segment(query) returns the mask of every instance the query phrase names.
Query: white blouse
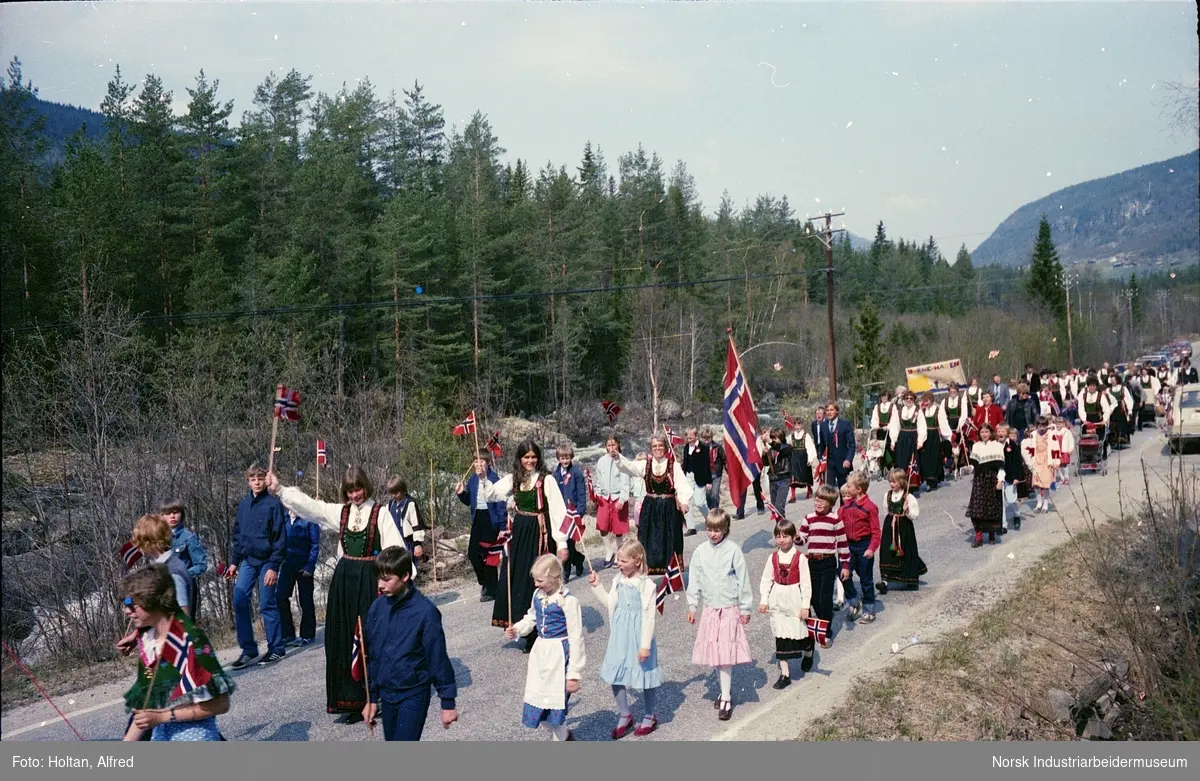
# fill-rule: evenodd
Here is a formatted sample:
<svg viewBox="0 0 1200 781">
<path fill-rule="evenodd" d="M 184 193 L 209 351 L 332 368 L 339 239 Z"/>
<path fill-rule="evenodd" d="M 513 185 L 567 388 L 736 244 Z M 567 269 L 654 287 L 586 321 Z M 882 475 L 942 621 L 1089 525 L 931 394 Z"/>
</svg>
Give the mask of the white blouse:
<svg viewBox="0 0 1200 781">
<path fill-rule="evenodd" d="M 281 490 L 279 497 L 282 504 L 295 515 L 314 522 L 334 531 L 340 531 L 341 515 L 346 504 L 320 501 L 312 498 L 296 487 L 286 487 Z M 378 519 L 380 549 L 396 546 L 404 548 L 404 534 L 393 517 L 387 505 L 383 504 L 380 508 Z M 373 499 L 368 499 L 358 506 L 352 505 L 347 527 L 349 531 L 359 532 L 367 528 L 372 508 L 375 503 Z M 345 554 L 339 541 L 338 554 L 339 559 Z"/>
<path fill-rule="evenodd" d="M 915 415 L 917 422 L 917 448 L 923 447 L 928 435 L 927 424 L 924 416 L 915 404 L 911 406 L 905 405 L 900 407 L 899 411 L 892 415 L 889 425 L 889 438 L 892 443 L 897 443 L 901 430 L 901 419 L 911 421 Z"/>
<path fill-rule="evenodd" d="M 661 459 L 652 458 L 642 461 L 630 460 L 622 454 L 618 468 L 622 471 L 636 478 L 645 479 L 647 464 L 652 464 L 653 476 L 660 478 L 666 474 L 668 461 L 665 457 Z M 682 506 L 688 506 L 695 494 L 694 485 L 689 477 L 684 473 L 678 459 L 674 463 L 674 485 L 677 502 Z"/>
</svg>

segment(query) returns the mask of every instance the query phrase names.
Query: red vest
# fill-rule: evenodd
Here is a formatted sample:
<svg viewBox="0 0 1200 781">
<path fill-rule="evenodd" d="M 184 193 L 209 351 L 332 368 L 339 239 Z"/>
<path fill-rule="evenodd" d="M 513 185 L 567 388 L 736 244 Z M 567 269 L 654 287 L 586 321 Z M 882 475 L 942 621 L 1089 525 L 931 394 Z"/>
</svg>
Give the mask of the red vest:
<svg viewBox="0 0 1200 781">
<path fill-rule="evenodd" d="M 774 575 L 774 582 L 779 585 L 795 585 L 800 583 L 799 564 L 802 555 L 797 550 L 789 565 L 785 569 L 781 567 L 778 560 L 779 552 L 777 551 L 772 554 L 771 562 Z"/>
</svg>

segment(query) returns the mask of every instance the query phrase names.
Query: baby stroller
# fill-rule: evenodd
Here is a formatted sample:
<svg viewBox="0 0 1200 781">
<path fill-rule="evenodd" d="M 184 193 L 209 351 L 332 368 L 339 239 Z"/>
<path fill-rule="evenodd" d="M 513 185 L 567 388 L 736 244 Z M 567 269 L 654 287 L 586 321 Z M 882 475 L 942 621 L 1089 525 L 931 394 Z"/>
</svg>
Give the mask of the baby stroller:
<svg viewBox="0 0 1200 781">
<path fill-rule="evenodd" d="M 1080 476 L 1090 473 L 1108 474 L 1103 453 L 1104 436 L 1106 436 L 1105 425 L 1094 423 L 1085 423 L 1077 444 L 1077 459 L 1076 474 Z"/>
<path fill-rule="evenodd" d="M 876 439 L 872 438 L 868 443 L 863 455 L 866 471 L 871 480 L 880 479 L 883 475 L 884 445 L 884 440 Z"/>
<path fill-rule="evenodd" d="M 1156 425 L 1158 415 L 1156 403 L 1157 401 L 1156 397 L 1150 396 L 1148 389 L 1146 392 L 1146 399 L 1139 411 L 1137 424 L 1136 427 L 1139 431 L 1146 427 L 1152 427 Z"/>
</svg>

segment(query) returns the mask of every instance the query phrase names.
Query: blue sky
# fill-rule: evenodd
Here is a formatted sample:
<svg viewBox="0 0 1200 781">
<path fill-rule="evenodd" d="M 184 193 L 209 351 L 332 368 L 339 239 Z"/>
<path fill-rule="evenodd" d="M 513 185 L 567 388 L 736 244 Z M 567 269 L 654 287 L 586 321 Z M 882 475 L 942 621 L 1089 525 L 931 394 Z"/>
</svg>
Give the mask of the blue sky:
<svg viewBox="0 0 1200 781">
<path fill-rule="evenodd" d="M 797 213 L 846 210 L 846 227 L 867 237 L 881 219 L 892 236 L 935 237 L 949 256 L 961 242 L 972 248 L 1017 207 L 1063 187 L 1190 151 L 1195 140 L 1170 135 L 1160 114 L 1163 82 L 1196 80 L 1196 6 L 1193 2 L 1003 3 L 552 3 L 474 2 L 413 4 L 280 2 L 6 4 L 0 7 L 0 52 L 6 61 L 17 55 L 44 99 L 97 108 L 117 63 L 130 82 L 154 72 L 174 94 L 180 112 L 202 67 L 240 115 L 269 71 L 312 74 L 314 90 L 330 92 L 368 76 L 381 97 L 421 81 L 431 99 L 443 105 L 447 122 L 461 125 L 477 109 L 487 115 L 510 160 L 577 165 L 585 140 L 600 145 L 614 171 L 617 157 L 641 144 L 671 164 L 685 160 L 707 210 L 714 210 L 724 189 L 739 206 L 761 193 L 787 195 Z"/>
</svg>

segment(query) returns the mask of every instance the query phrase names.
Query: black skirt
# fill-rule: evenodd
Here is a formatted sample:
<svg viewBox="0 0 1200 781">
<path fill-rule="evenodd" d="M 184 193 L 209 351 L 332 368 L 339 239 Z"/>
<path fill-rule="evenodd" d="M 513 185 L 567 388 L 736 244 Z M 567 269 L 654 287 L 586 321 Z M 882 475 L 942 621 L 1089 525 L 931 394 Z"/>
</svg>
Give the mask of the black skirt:
<svg viewBox="0 0 1200 781">
<path fill-rule="evenodd" d="M 378 595 L 378 583 L 373 560 L 353 560 L 343 556 L 337 563 L 328 591 L 324 641 L 326 664 L 327 713 L 360 713 L 366 703 L 366 694 L 363 683 L 352 678 L 350 672 L 353 639 L 359 617 L 365 622 L 368 610 Z"/>
<path fill-rule="evenodd" d="M 503 559 L 499 568 L 492 622 L 492 626 L 507 627 L 520 621 L 527 613 L 531 605 L 535 590 L 531 569 L 534 562 L 540 555 L 556 552 L 557 546 L 545 521 L 539 522 L 538 517 L 519 513 L 513 515 L 512 536 L 509 544 L 512 560 Z M 510 594 L 512 608 L 510 616 L 509 607 Z"/>
<path fill-rule="evenodd" d="M 995 487 L 999 472 L 1003 465 L 1001 461 L 977 465 L 975 469 L 971 493 L 967 510 L 967 514 L 971 521 L 976 532 L 995 532 L 1003 526 L 1003 502 L 1002 491 Z"/>
<path fill-rule="evenodd" d="M 795 447 L 792 451 L 790 458 L 790 468 L 791 486 L 808 488 L 813 485 L 813 472 L 808 463 L 807 449 L 803 447 Z"/>
<path fill-rule="evenodd" d="M 918 433 L 914 430 L 902 430 L 898 437 L 893 450 L 894 456 L 894 466 L 899 469 L 908 470 L 918 452 L 917 447 Z"/>
<path fill-rule="evenodd" d="M 918 584 L 921 576 L 927 574 L 927 567 L 920 557 L 915 532 L 915 525 L 908 516 L 898 516 L 887 514 L 882 531 L 880 550 L 880 572 L 882 582 L 895 582 L 907 584 Z"/>
<path fill-rule="evenodd" d="M 679 510 L 674 497 L 661 497 L 647 496 L 643 501 L 637 531 L 639 541 L 645 547 L 647 567 L 652 575 L 664 574 L 672 555 L 677 553 L 682 557 L 684 545 L 683 530 L 683 517 Z"/>
<path fill-rule="evenodd" d="M 940 431 L 930 430 L 923 446 L 918 455 L 919 468 L 922 480 L 931 486 L 942 482 L 945 478 L 945 465 L 942 452 L 942 441 Z"/>
<path fill-rule="evenodd" d="M 775 642 L 776 652 L 776 659 L 779 661 L 785 661 L 802 657 L 806 651 L 811 651 L 815 645 L 811 636 L 803 639 L 783 638 L 776 638 Z"/>
</svg>

